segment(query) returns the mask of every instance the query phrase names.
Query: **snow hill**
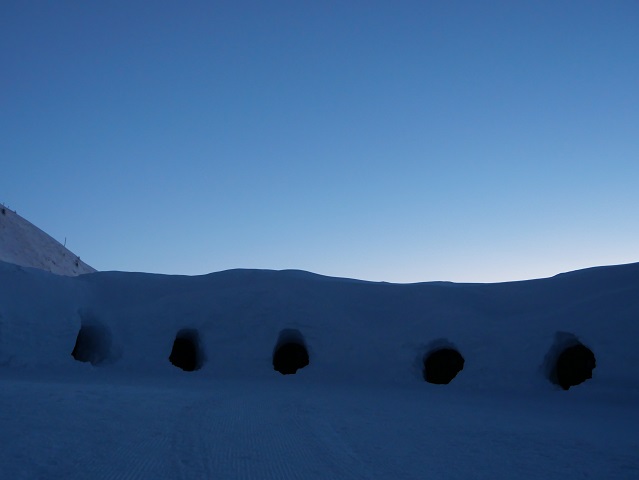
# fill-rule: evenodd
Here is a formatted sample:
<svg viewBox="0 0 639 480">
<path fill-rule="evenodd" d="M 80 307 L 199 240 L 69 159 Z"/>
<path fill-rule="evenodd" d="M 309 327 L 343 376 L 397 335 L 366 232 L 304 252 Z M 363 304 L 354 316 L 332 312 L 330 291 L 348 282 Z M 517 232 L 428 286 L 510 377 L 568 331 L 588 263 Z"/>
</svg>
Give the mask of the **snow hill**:
<svg viewBox="0 0 639 480">
<path fill-rule="evenodd" d="M 0 478 L 139 479 L 219 478 L 224 479 L 493 479 L 639 478 L 639 264 L 592 268 L 538 280 L 493 284 L 457 284 L 441 282 L 397 285 L 327 277 L 299 271 L 233 270 L 192 277 L 103 271 L 69 278 L 0 261 L 0 451 Z M 589 366 L 588 377 L 566 390 L 558 383 L 558 366 L 564 353 L 577 347 L 593 353 L 579 360 Z M 457 352 L 464 359 L 448 361 L 458 369 L 447 385 L 424 381 L 436 369 L 428 362 L 440 351 Z M 294 376 L 275 371 L 285 348 L 289 360 L 298 362 Z"/>
<path fill-rule="evenodd" d="M 11 263 L 24 266 L 42 269 L 56 274 L 73 276 L 96 271 L 81 260 L 79 256 L 74 254 L 57 241 L 4 205 L 0 205 L 0 261 Z"/>
</svg>

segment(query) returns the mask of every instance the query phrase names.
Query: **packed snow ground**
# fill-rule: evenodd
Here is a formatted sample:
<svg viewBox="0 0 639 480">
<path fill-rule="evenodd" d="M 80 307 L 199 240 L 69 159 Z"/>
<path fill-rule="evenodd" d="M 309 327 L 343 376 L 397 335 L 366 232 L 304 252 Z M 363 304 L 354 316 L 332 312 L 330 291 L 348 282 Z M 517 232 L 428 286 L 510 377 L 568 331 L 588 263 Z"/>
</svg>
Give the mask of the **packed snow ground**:
<svg viewBox="0 0 639 480">
<path fill-rule="evenodd" d="M 104 378 L 97 379 L 3 380 L 0 398 L 2 478 L 13 479 L 385 479 L 579 479 L 634 479 L 639 471 L 637 424 L 639 420 L 636 403 L 618 400 L 600 402 L 569 391 L 527 396 L 492 395 L 427 384 L 390 388 L 302 381 L 297 375 L 253 381 L 239 380 L 206 381 L 193 375 L 188 381 L 173 376 L 162 381 Z"/>
<path fill-rule="evenodd" d="M 432 283 L 400 285 L 323 277 L 305 272 L 236 270 L 196 277 L 104 272 L 69 278 L 0 262 L 0 479 L 184 479 L 207 478 L 271 479 L 572 478 L 639 479 L 639 264 L 589 269 L 540 280 L 495 284 Z M 597 362 L 593 378 L 566 391 L 549 381 L 552 365 L 563 348 L 578 341 L 593 350 Z M 293 375 L 282 376 L 272 368 L 272 353 L 283 329 L 298 331 L 309 350 L 310 364 Z M 442 346 L 454 347 L 465 357 L 464 369 L 447 385 L 433 385 L 423 381 L 423 355 Z M 185 328 L 198 333 L 203 368 L 184 373 L 168 361 L 176 335 Z M 85 345 L 94 364 L 75 361 L 71 354 L 81 331 L 90 333 Z"/>
</svg>

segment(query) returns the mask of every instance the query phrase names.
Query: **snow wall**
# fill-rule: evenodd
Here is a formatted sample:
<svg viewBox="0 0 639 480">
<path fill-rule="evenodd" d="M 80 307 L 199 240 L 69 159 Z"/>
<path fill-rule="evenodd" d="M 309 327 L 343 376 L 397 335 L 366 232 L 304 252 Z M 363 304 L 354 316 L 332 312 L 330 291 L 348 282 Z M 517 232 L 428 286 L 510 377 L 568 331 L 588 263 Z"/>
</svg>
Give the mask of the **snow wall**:
<svg viewBox="0 0 639 480">
<path fill-rule="evenodd" d="M 597 364 L 592 380 L 577 388 L 602 388 L 612 392 L 639 388 L 639 264 L 592 268 L 538 280 L 492 284 L 458 284 L 441 282 L 410 284 L 389 284 L 327 277 L 299 271 L 233 270 L 192 277 L 103 271 L 70 278 L 0 262 L 0 369 L 31 369 L 58 371 L 124 371 L 134 375 L 196 375 L 200 378 L 248 378 L 281 376 L 273 369 L 272 356 L 282 330 L 296 333 L 306 344 L 311 363 L 293 377 L 335 381 L 393 384 L 423 382 L 423 358 L 429 351 L 446 346 L 456 348 L 465 358 L 464 368 L 450 384 L 453 388 L 535 390 L 560 388 L 548 381 L 549 369 L 563 347 L 579 341 L 594 352 Z M 182 372 L 168 361 L 176 335 L 185 329 L 196 332 L 202 353 L 202 368 L 194 372 Z M 93 364 L 76 361 L 71 355 L 81 330 L 88 335 Z"/>
</svg>

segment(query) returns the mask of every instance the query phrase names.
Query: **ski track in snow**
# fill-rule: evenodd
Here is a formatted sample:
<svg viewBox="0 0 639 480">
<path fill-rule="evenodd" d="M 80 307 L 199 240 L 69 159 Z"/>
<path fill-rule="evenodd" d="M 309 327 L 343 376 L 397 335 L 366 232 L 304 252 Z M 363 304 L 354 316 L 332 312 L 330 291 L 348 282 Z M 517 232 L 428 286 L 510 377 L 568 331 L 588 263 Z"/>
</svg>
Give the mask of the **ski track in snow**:
<svg viewBox="0 0 639 480">
<path fill-rule="evenodd" d="M 319 411 L 306 396 L 291 391 L 283 397 L 275 390 L 248 391 L 221 402 L 212 396 L 182 410 L 180 428 L 176 428 L 173 440 L 173 451 L 176 456 L 180 478 L 234 478 L 247 480 L 262 478 L 300 479 L 315 478 L 372 478 L 372 474 L 368 472 L 330 425 L 318 418 Z"/>
<path fill-rule="evenodd" d="M 0 380 L 0 479 L 92 479 L 115 480 L 163 479 L 381 479 L 454 478 L 497 479 L 526 478 L 564 479 L 571 478 L 639 479 L 639 415 L 634 407 L 613 408 L 596 402 L 575 402 L 563 392 L 540 399 L 493 400 L 488 396 L 466 396 L 460 392 L 417 388 L 392 391 L 377 387 L 353 387 L 304 383 L 290 377 L 256 381 L 185 382 L 135 385 L 112 383 L 47 382 Z"/>
</svg>

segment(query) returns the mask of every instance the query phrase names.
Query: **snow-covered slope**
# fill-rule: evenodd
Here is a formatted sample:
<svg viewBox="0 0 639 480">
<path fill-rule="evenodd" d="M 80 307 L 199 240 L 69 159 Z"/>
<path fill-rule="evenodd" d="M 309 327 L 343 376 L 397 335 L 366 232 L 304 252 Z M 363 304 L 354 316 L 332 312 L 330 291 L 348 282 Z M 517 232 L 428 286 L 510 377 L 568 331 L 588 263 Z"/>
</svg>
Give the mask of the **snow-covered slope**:
<svg viewBox="0 0 639 480">
<path fill-rule="evenodd" d="M 79 256 L 66 249 L 63 245 L 7 207 L 0 205 L 0 261 L 11 263 L 24 266 L 42 269 L 56 274 L 73 276 L 96 271 L 81 260 Z"/>
</svg>

